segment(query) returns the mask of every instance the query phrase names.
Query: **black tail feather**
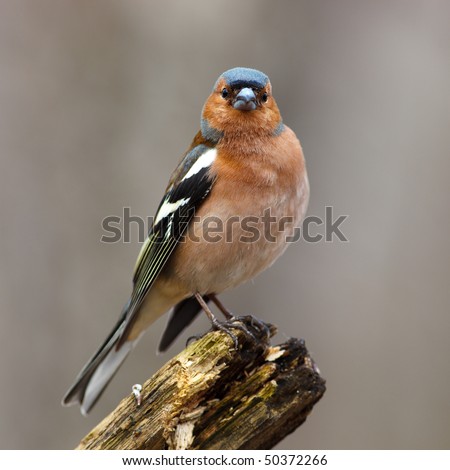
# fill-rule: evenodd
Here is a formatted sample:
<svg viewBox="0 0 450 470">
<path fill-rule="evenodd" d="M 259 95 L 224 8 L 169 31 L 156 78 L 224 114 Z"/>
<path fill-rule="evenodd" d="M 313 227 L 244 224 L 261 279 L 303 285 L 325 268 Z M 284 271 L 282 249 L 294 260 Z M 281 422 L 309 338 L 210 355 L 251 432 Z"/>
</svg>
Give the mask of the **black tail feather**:
<svg viewBox="0 0 450 470">
<path fill-rule="evenodd" d="M 201 312 L 201 307 L 197 300 L 192 296 L 178 303 L 174 308 L 170 316 L 166 327 L 159 344 L 158 351 L 162 352 L 166 351 L 176 338 L 195 318 Z M 207 303 L 209 298 L 206 294 L 203 298 Z"/>
<path fill-rule="evenodd" d="M 126 318 L 126 311 L 127 307 L 126 305 L 118 321 L 109 335 L 100 347 L 79 373 L 74 383 L 67 392 L 62 400 L 62 404 L 66 406 L 77 404 L 81 405 L 81 410 L 83 414 L 87 414 L 97 401 L 110 381 L 113 377 L 124 360 L 133 347 L 134 343 L 126 343 L 117 351 L 115 347 L 122 333 Z"/>
</svg>

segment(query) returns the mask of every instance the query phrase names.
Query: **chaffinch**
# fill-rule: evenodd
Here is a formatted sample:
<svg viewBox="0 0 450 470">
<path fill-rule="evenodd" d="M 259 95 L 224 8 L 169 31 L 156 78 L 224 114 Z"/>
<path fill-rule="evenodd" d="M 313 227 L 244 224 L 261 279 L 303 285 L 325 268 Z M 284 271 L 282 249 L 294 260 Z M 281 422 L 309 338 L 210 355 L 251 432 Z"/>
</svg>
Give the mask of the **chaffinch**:
<svg viewBox="0 0 450 470">
<path fill-rule="evenodd" d="M 238 325 L 217 322 L 207 304 L 212 300 L 230 322 L 234 319 L 215 295 L 249 280 L 272 264 L 286 250 L 288 237 L 294 233 L 305 213 L 309 197 L 309 185 L 301 146 L 293 131 L 284 124 L 274 98 L 269 78 L 262 72 L 247 68 L 232 68 L 218 78 L 203 108 L 200 130 L 172 175 L 148 236 L 139 254 L 134 272 L 132 293 L 111 333 L 82 370 L 63 399 L 64 406 L 79 403 L 83 414 L 88 413 L 120 366 L 147 328 L 159 317 L 171 308 L 172 312 L 158 349 L 165 350 L 203 308 L 215 327 L 227 330 Z"/>
</svg>

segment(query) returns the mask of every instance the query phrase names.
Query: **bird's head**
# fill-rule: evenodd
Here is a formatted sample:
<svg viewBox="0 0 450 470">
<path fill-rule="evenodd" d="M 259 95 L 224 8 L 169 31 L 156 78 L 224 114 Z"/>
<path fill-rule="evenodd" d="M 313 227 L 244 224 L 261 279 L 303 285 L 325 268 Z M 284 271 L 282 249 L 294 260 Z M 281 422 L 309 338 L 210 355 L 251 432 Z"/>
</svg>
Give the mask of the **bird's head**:
<svg viewBox="0 0 450 470">
<path fill-rule="evenodd" d="M 204 105 L 202 117 L 202 131 L 205 137 L 205 133 L 218 136 L 235 132 L 240 133 L 250 133 L 254 131 L 260 133 L 275 133 L 282 125 L 282 120 L 276 103 L 272 95 L 272 88 L 268 76 L 258 70 L 247 68 L 237 67 L 224 72 L 217 80 L 209 97 Z"/>
</svg>

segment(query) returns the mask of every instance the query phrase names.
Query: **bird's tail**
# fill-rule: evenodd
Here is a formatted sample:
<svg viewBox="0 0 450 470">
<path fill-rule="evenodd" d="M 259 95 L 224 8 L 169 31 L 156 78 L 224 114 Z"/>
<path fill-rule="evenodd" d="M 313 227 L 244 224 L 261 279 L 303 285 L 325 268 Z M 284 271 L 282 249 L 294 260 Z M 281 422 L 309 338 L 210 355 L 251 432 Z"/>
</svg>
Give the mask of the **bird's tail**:
<svg viewBox="0 0 450 470">
<path fill-rule="evenodd" d="M 125 326 L 128 305 L 126 305 L 119 320 L 108 337 L 102 345 L 81 371 L 72 386 L 67 392 L 62 401 L 63 405 L 68 406 L 76 404 L 80 405 L 82 414 L 86 415 L 95 404 L 108 384 L 115 374 L 129 353 L 137 342 L 139 338 L 133 341 L 125 342 L 116 350 L 116 345 L 120 338 Z"/>
<path fill-rule="evenodd" d="M 165 352 L 174 341 L 179 334 L 192 322 L 202 309 L 196 298 L 193 296 L 179 302 L 172 311 L 165 329 L 160 341 L 158 349 L 158 352 Z M 206 295 L 203 295 L 203 299 L 208 303 L 210 298 Z"/>
</svg>

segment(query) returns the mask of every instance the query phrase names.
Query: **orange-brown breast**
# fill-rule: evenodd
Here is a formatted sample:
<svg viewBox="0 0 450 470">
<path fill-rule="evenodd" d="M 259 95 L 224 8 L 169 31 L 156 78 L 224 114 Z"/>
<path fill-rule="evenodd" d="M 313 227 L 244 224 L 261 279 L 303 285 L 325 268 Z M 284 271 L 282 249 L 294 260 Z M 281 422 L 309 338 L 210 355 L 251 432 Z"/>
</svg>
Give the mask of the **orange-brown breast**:
<svg viewBox="0 0 450 470">
<path fill-rule="evenodd" d="M 175 255 L 162 275 L 177 279 L 178 283 L 190 292 L 218 293 L 235 286 L 255 276 L 274 262 L 286 248 L 286 237 L 293 234 L 294 227 L 298 226 L 305 213 L 309 196 L 309 187 L 303 155 L 298 138 L 287 126 L 279 136 L 261 136 L 257 139 L 241 138 L 228 141 L 225 135 L 218 145 L 218 155 L 211 169 L 211 175 L 217 178 L 210 195 L 197 212 L 195 220 L 189 227 L 186 240 L 177 247 Z M 271 225 L 269 234 L 262 218 L 268 209 L 276 221 Z M 217 220 L 222 222 L 221 231 L 214 232 L 213 238 L 206 236 L 207 225 L 217 227 Z M 282 217 L 289 217 L 282 226 L 277 225 Z M 250 233 L 246 228 L 250 226 L 256 230 Z M 259 233 L 258 238 L 254 236 L 255 231 Z M 245 225 L 244 217 L 249 225 Z"/>
</svg>

